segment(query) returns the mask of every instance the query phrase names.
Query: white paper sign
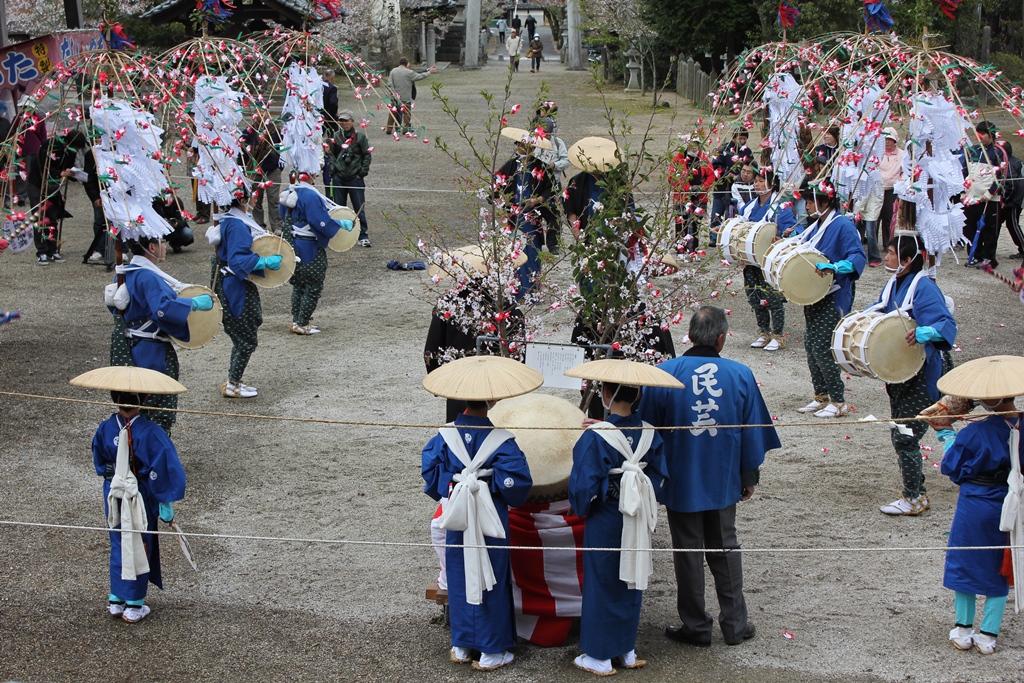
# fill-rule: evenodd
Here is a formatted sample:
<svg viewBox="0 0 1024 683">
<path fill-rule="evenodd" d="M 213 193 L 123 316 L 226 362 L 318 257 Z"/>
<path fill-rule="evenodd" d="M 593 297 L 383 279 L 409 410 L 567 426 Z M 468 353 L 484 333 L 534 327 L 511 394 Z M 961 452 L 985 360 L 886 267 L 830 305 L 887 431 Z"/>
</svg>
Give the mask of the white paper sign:
<svg viewBox="0 0 1024 683">
<path fill-rule="evenodd" d="M 526 365 L 538 371 L 544 376 L 544 387 L 573 389 L 580 390 L 582 386 L 582 380 L 564 376 L 563 372 L 582 363 L 585 361 L 585 349 L 575 345 L 527 344 L 526 351 Z"/>
<path fill-rule="evenodd" d="M 12 238 L 8 238 L 10 243 L 8 249 L 13 253 L 17 253 L 25 250 L 33 244 L 33 231 L 30 229 L 24 231 Z M 17 226 L 16 224 L 9 220 L 3 223 L 3 234 L 8 235 L 14 232 Z"/>
</svg>

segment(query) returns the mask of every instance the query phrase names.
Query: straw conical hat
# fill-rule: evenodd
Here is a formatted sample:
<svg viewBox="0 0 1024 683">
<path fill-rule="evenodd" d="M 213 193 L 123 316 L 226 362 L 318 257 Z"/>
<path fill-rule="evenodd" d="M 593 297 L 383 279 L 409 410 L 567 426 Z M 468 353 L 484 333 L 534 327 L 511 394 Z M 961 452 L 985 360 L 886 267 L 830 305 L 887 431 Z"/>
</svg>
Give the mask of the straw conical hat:
<svg viewBox="0 0 1024 683">
<path fill-rule="evenodd" d="M 493 356 L 473 356 L 459 359 L 446 364 L 424 377 L 423 386 L 429 393 L 446 398 L 468 401 L 487 401 L 513 397 L 532 392 L 543 384 L 543 376 L 535 370 L 512 359 Z"/>
<path fill-rule="evenodd" d="M 992 356 L 970 361 L 955 368 L 939 379 L 937 384 L 940 392 L 952 396 L 982 400 L 989 400 L 1014 397 L 1024 395 L 1024 358 L 1016 356 Z"/>
<path fill-rule="evenodd" d="M 596 171 L 603 172 L 609 171 L 623 162 L 617 155 L 618 149 L 614 141 L 599 137 L 586 137 L 577 142 L 569 148 L 568 155 L 570 163 L 580 170 L 590 172 Z"/>
<path fill-rule="evenodd" d="M 474 270 L 485 275 L 489 272 L 482 246 L 478 244 L 457 248 L 451 252 L 451 256 L 457 258 L 464 268 L 455 267 L 456 275 L 461 274 L 457 271 Z M 439 272 L 444 276 L 451 274 L 444 270 L 437 264 L 431 264 L 427 273 L 432 277 Z M 524 252 L 519 251 L 513 264 L 518 267 L 526 263 L 527 258 Z"/>
<path fill-rule="evenodd" d="M 549 150 L 553 149 L 552 143 L 548 139 L 537 136 L 536 134 L 521 128 L 513 127 L 505 127 L 500 130 L 500 135 L 518 142 L 525 142 L 542 149 Z"/>
<path fill-rule="evenodd" d="M 98 368 L 82 374 L 69 381 L 71 385 L 89 388 L 132 393 L 159 394 L 179 394 L 187 391 L 186 387 L 165 374 L 152 370 L 130 366 L 112 366 Z"/>
<path fill-rule="evenodd" d="M 607 382 L 632 386 L 652 386 L 685 389 L 684 384 L 667 372 L 651 365 L 623 359 L 600 359 L 578 365 L 564 372 L 565 376 L 595 381 Z"/>
</svg>

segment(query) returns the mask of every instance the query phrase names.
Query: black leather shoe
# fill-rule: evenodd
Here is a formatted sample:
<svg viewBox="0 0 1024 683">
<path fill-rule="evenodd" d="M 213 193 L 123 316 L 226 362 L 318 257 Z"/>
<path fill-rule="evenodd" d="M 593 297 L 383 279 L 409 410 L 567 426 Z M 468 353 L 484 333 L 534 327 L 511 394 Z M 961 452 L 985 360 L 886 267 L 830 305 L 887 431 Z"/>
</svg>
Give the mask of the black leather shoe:
<svg viewBox="0 0 1024 683">
<path fill-rule="evenodd" d="M 668 626 L 665 630 L 665 636 L 670 639 L 680 643 L 706 648 L 711 646 L 711 639 L 709 635 L 707 638 L 700 638 L 686 633 L 681 626 Z"/>
<path fill-rule="evenodd" d="M 726 641 L 727 645 L 733 646 L 738 645 L 745 641 L 753 638 L 756 634 L 756 630 L 755 626 L 752 622 L 748 622 L 745 631 L 741 640 L 733 642 Z"/>
</svg>

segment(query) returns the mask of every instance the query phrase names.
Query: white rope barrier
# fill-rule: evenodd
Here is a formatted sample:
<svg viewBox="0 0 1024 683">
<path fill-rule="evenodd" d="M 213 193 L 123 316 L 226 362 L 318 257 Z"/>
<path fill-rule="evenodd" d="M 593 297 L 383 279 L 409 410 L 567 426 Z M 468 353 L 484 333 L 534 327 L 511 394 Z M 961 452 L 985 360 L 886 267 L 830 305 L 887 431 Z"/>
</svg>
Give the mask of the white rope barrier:
<svg viewBox="0 0 1024 683">
<path fill-rule="evenodd" d="M 493 546 L 481 545 L 435 544 L 428 542 L 410 542 L 316 538 L 304 537 L 244 535 L 189 532 L 161 531 L 148 531 L 139 533 L 219 540 L 234 540 L 281 543 L 297 543 L 404 548 L 507 548 L 511 550 L 548 551 L 621 552 L 621 547 L 529 546 Z M 751 548 L 723 549 L 703 548 L 692 549 L 652 548 L 649 552 L 658 553 L 777 553 L 782 554 L 839 553 L 932 552 L 954 550 L 968 550 L 972 551 L 989 550 L 1020 549 L 1024 546 L 957 546 L 952 548 L 945 546 L 892 546 L 893 547 Z M 0 520 L 0 526 L 25 527 L 68 530 L 108 532 L 121 531 L 103 527 L 6 520 Z"/>
</svg>

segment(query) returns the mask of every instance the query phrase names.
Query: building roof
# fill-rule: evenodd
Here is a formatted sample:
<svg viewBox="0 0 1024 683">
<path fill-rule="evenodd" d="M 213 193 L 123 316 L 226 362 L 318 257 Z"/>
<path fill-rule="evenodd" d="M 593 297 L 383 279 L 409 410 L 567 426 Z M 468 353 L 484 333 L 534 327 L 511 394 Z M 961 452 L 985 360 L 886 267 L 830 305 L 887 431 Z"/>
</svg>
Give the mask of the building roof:
<svg viewBox="0 0 1024 683">
<path fill-rule="evenodd" d="M 239 3 L 230 18 L 233 22 L 254 18 L 269 18 L 286 25 L 296 27 L 301 25 L 304 17 L 312 13 L 311 1 L 307 0 L 253 0 L 248 4 Z M 141 18 L 152 19 L 158 21 L 178 20 L 186 21 L 195 9 L 195 0 L 166 0 L 141 14 Z"/>
</svg>

